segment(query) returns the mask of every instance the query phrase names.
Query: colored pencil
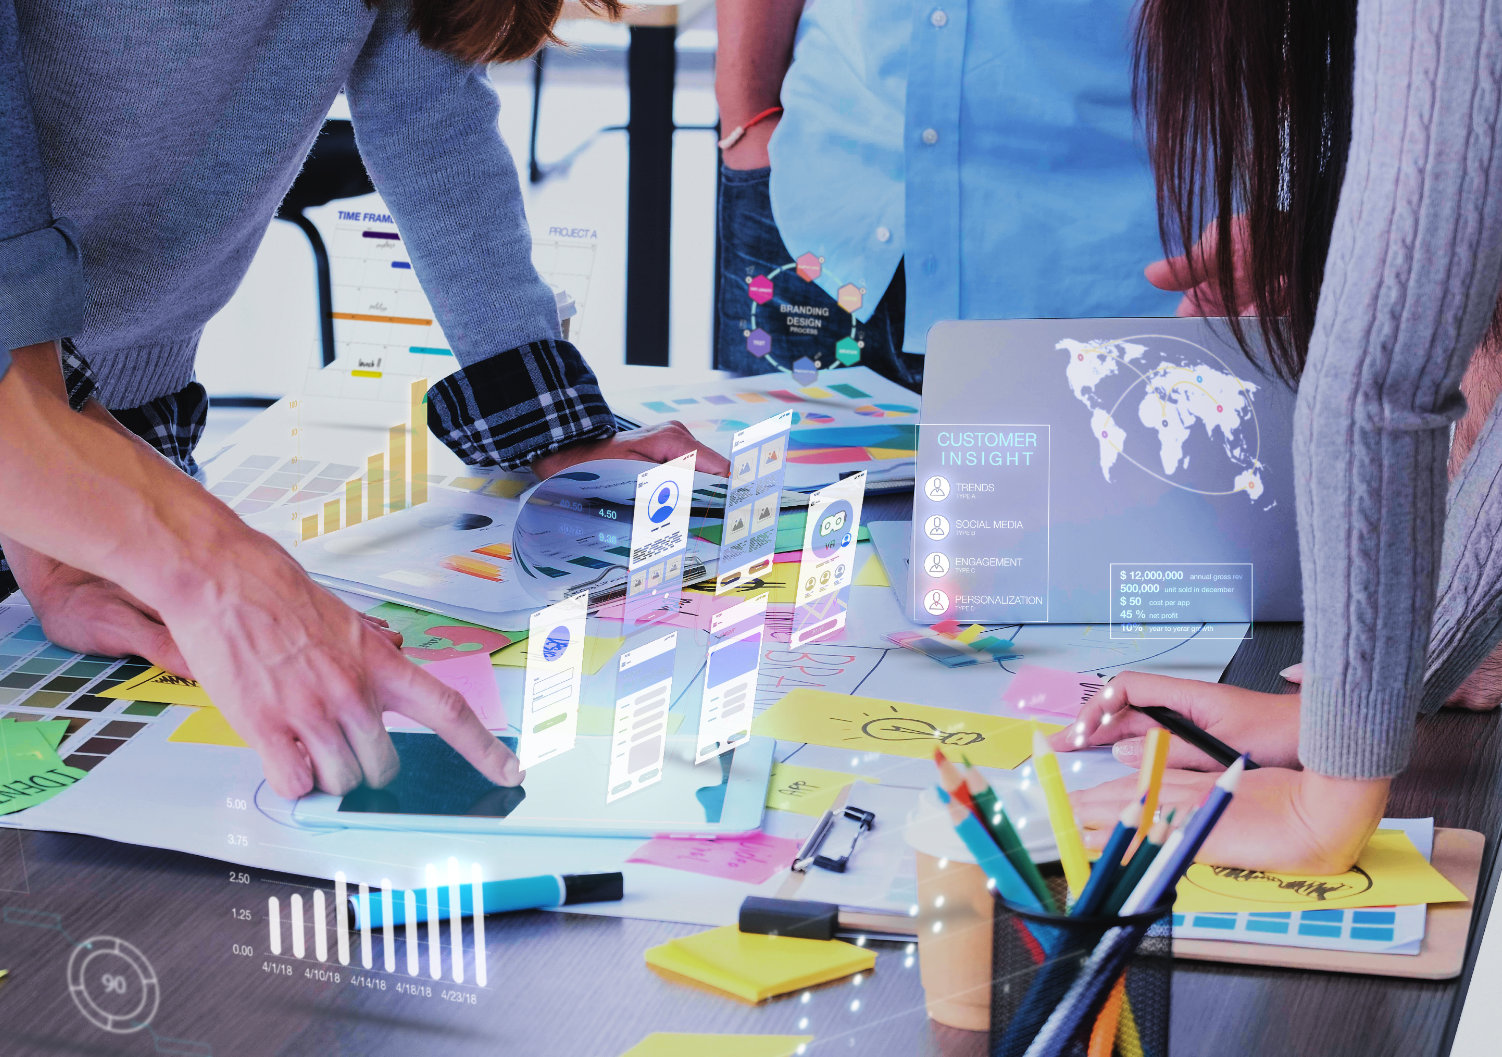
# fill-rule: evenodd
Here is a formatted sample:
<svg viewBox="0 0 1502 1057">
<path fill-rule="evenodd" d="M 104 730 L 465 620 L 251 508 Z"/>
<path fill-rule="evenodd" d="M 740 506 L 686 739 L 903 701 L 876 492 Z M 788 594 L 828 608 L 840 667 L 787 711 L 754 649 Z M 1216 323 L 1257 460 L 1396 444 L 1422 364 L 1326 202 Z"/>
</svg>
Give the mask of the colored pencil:
<svg viewBox="0 0 1502 1057">
<path fill-rule="evenodd" d="M 958 768 L 944 756 L 937 746 L 934 751 L 934 759 L 939 772 L 939 784 L 952 797 L 957 800 L 969 810 L 979 815 L 978 809 Z"/>
<path fill-rule="evenodd" d="M 1239 759 L 1244 760 L 1245 769 L 1254 769 L 1258 766 L 1246 756 L 1198 726 L 1178 712 L 1165 706 L 1139 705 L 1129 706 L 1148 716 L 1172 733 L 1207 754 L 1218 763 L 1228 767 Z"/>
<path fill-rule="evenodd" d="M 1041 732 L 1035 729 L 1033 736 L 1033 767 L 1045 796 L 1050 821 L 1059 850 L 1061 864 L 1071 893 L 1077 898 L 1088 882 L 1090 871 L 1088 859 L 1072 810 L 1057 759 Z"/>
<path fill-rule="evenodd" d="M 1170 743 L 1168 732 L 1161 728 L 1154 728 L 1146 737 L 1140 770 L 1137 793 L 1144 798 L 1142 819 L 1144 824 L 1140 827 L 1137 836 L 1128 852 L 1129 856 L 1143 843 L 1156 815 Z"/>
<path fill-rule="evenodd" d="M 1122 870 L 1122 860 L 1142 821 L 1142 800 L 1129 803 L 1123 810 L 1091 872 L 1089 879 L 1070 912 L 1073 916 L 1089 917 L 1099 912 L 1104 906 Z"/>
<path fill-rule="evenodd" d="M 1191 863 L 1234 796 L 1236 789 L 1245 767 L 1244 759 L 1239 759 L 1218 779 L 1203 803 L 1198 807 L 1182 829 L 1174 833 L 1182 838 L 1176 846 L 1172 838 L 1167 842 L 1139 886 L 1124 903 L 1121 913 L 1126 916 L 1154 907 L 1168 894 Z M 1161 863 L 1164 869 L 1155 869 Z"/>
<path fill-rule="evenodd" d="M 965 785 L 971 795 L 978 816 L 1002 849 L 1051 914 L 1059 909 L 1045 880 L 1026 849 L 1019 834 L 1011 822 L 999 798 L 980 771 L 966 761 L 964 775 Z"/>
<path fill-rule="evenodd" d="M 998 892 L 1009 901 L 1031 910 L 1043 911 L 1042 904 L 1004 855 L 974 814 L 939 786 L 938 791 L 956 831 Z"/>
<path fill-rule="evenodd" d="M 1105 913 L 1112 915 L 1118 914 L 1122 905 L 1140 880 L 1160 851 L 1171 830 L 1171 823 L 1174 812 L 1170 811 L 1168 817 L 1159 821 L 1152 826 L 1146 839 L 1140 844 L 1127 863 L 1108 896 L 1105 905 Z"/>
</svg>

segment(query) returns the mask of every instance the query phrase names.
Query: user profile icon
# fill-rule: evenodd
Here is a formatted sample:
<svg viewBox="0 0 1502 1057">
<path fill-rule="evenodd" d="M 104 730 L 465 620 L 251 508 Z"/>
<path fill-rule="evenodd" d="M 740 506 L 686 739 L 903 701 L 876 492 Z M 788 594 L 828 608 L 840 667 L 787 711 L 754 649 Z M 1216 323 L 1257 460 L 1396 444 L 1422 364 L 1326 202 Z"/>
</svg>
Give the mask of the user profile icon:
<svg viewBox="0 0 1502 1057">
<path fill-rule="evenodd" d="M 927 537 L 934 540 L 941 540 L 948 537 L 950 530 L 950 524 L 947 518 L 942 515 L 934 515 L 926 519 L 924 526 L 924 531 Z"/>
<path fill-rule="evenodd" d="M 923 566 L 925 572 L 931 577 L 941 577 L 947 574 L 950 568 L 950 562 L 946 555 L 941 552 L 936 551 L 931 553 L 924 559 Z"/>
<path fill-rule="evenodd" d="M 928 592 L 924 597 L 924 609 L 932 615 L 939 615 L 947 611 L 950 605 L 950 599 L 944 591 L 936 589 Z"/>
<path fill-rule="evenodd" d="M 951 488 L 950 482 L 943 475 L 934 475 L 927 479 L 924 486 L 924 490 L 927 497 L 932 500 L 941 501 L 949 497 Z"/>
</svg>

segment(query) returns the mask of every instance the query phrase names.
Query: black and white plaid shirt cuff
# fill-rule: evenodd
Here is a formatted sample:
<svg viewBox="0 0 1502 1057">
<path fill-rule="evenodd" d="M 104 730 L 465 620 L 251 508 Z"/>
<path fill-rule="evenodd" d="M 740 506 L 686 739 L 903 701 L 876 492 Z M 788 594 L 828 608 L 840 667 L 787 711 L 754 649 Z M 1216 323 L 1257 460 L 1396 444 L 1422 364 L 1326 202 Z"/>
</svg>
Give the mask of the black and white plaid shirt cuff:
<svg viewBox="0 0 1502 1057">
<path fill-rule="evenodd" d="M 431 431 L 469 465 L 517 470 L 528 468 L 534 459 L 576 442 L 610 437 L 618 427 L 594 377 L 577 349 L 568 341 L 545 339 L 500 353 L 459 370 L 428 389 L 428 420 Z"/>
<path fill-rule="evenodd" d="M 61 351 L 60 362 L 69 403 L 73 410 L 80 411 L 97 390 L 90 366 L 85 358 L 78 352 L 71 339 L 66 338 L 61 341 Z"/>
</svg>

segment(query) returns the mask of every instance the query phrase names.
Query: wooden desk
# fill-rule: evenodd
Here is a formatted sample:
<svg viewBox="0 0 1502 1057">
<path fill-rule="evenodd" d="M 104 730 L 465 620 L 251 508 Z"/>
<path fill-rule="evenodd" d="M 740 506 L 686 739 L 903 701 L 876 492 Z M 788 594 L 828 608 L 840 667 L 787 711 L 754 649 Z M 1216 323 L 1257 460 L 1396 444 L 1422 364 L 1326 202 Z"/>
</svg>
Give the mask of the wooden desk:
<svg viewBox="0 0 1502 1057">
<path fill-rule="evenodd" d="M 84 1020 L 70 1000 L 66 976 L 70 942 L 101 934 L 125 938 L 145 952 L 160 979 L 161 1003 L 152 1028 L 166 1037 L 206 1043 L 215 1057 L 278 1055 L 616 1057 L 652 1031 L 812 1034 L 811 1054 L 982 1056 L 981 1036 L 932 1026 L 924 1013 L 917 971 L 900 946 L 881 947 L 876 971 L 858 985 L 846 981 L 755 1007 L 658 979 L 642 962 L 644 948 L 696 930 L 681 925 L 535 912 L 493 917 L 485 925 L 491 984 L 476 1005 L 407 995 L 273 976 L 262 971 L 260 957 L 237 957 L 230 946 L 248 934 L 231 916 L 235 907 L 262 907 L 284 878 L 256 872 L 249 886 L 231 883 L 231 868 L 212 861 L 65 835 L 0 832 L 0 886 L 15 886 L 17 846 L 22 846 L 30 893 L 0 891 L 0 962 L 12 975 L 0 988 L 0 1051 L 10 1057 L 65 1053 L 129 1055 L 189 1051 L 168 1040 L 159 1052 L 149 1034 L 109 1035 Z M 1173 1053 L 1184 1057 L 1305 1054 L 1326 1057 L 1387 1054 L 1421 1057 L 1443 1053 L 1458 1013 L 1462 982 L 1431 983 L 1180 963 L 1174 984 Z M 1497 716 L 1449 712 L 1421 724 L 1414 764 L 1397 786 L 1392 809 L 1396 815 L 1435 815 L 1439 824 L 1498 834 L 1502 749 Z M 1298 657 L 1299 628 L 1260 625 L 1229 668 L 1228 681 L 1263 689 L 1278 688 L 1277 671 Z M 9 922 L 17 912 L 55 915 L 58 928 L 24 927 Z M 1495 867 L 1490 857 L 1483 875 L 1491 889 Z"/>
</svg>

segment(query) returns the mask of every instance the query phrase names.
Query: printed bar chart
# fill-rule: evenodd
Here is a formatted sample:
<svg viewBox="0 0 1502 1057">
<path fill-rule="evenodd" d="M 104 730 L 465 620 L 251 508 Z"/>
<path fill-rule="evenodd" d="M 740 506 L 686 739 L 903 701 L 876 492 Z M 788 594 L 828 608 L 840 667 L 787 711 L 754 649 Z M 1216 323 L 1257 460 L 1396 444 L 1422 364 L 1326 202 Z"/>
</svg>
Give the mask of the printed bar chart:
<svg viewBox="0 0 1502 1057">
<path fill-rule="evenodd" d="M 329 964 L 328 930 L 334 933 L 333 955 L 338 965 L 348 967 L 355 956 L 361 969 L 418 977 L 422 975 L 421 917 L 428 916 L 428 975 L 434 982 L 448 977 L 453 983 L 466 984 L 464 918 L 469 911 L 474 985 L 488 986 L 487 952 L 485 947 L 483 873 L 479 864 L 471 864 L 466 872 L 452 857 L 442 868 L 424 867 L 426 893 L 420 905 L 416 891 L 395 889 L 385 879 L 374 894 L 364 882 L 356 886 L 357 895 L 351 900 L 346 875 L 336 872 L 332 893 L 334 921 L 327 920 L 327 896 L 321 888 L 312 893 L 310 912 L 305 912 L 306 900 L 298 892 L 285 901 L 274 895 L 267 899 L 267 950 L 272 956 Z M 442 915 L 426 909 L 446 906 L 456 909 L 449 919 L 449 939 L 446 959 Z M 358 928 L 358 953 L 352 953 L 352 928 Z M 400 937 L 405 953 L 400 969 L 396 947 Z M 356 926 L 350 921 L 353 902 L 359 920 Z M 446 903 L 438 897 L 441 889 L 446 896 Z"/>
<path fill-rule="evenodd" d="M 384 372 L 327 368 L 309 373 L 306 392 L 311 396 L 364 401 L 386 405 L 402 420 L 385 429 L 385 451 L 370 454 L 365 461 L 365 473 L 340 483 L 331 480 L 323 487 L 334 495 L 323 502 L 316 513 L 309 513 L 301 506 L 294 515 L 297 541 L 305 541 L 387 514 L 429 501 L 429 442 L 427 422 L 427 379 L 396 376 Z M 295 437 L 302 432 L 300 423 L 293 431 Z M 305 400 L 290 405 L 300 408 Z"/>
</svg>

